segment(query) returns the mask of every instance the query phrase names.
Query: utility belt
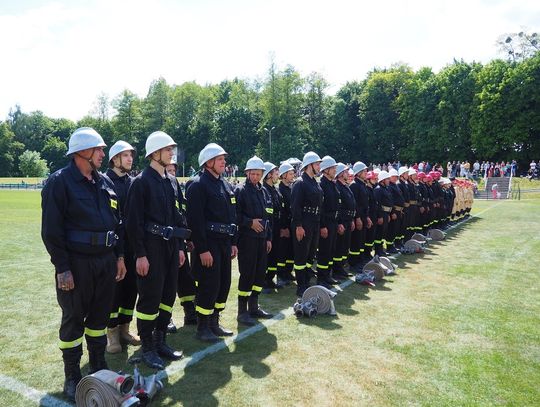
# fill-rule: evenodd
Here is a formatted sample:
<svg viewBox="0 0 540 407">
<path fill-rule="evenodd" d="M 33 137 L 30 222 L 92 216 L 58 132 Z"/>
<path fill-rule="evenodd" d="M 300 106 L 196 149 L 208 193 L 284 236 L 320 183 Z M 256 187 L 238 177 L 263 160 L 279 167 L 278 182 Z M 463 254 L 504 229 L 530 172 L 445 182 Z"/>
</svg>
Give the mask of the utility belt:
<svg viewBox="0 0 540 407">
<path fill-rule="evenodd" d="M 164 240 L 168 240 L 172 238 L 189 239 L 191 235 L 191 229 L 169 226 L 163 226 L 158 224 L 152 223 L 146 223 L 145 226 L 145 230 L 155 235 L 161 236 Z"/>
<path fill-rule="evenodd" d="M 303 213 L 309 214 L 318 215 L 321 213 L 321 209 L 318 207 L 303 207 L 302 210 Z"/>
<path fill-rule="evenodd" d="M 406 203 L 408 202 L 404 203 L 404 207 L 406 208 L 410 206 L 410 203 Z"/>
<path fill-rule="evenodd" d="M 225 234 L 230 236 L 234 236 L 238 230 L 238 228 L 236 224 L 228 224 L 212 222 L 206 222 L 206 229 L 207 231 L 211 231 L 216 233 Z"/>
<path fill-rule="evenodd" d="M 392 207 L 381 205 L 381 207 L 383 211 L 388 213 L 392 211 Z"/>
<path fill-rule="evenodd" d="M 354 210 L 347 210 L 345 211 L 341 211 L 342 216 L 347 217 L 354 217 L 356 213 L 356 211 Z"/>
<path fill-rule="evenodd" d="M 328 219 L 334 219 L 334 220 L 338 218 L 339 211 L 333 211 L 331 212 L 326 212 L 322 215 L 324 216 Z"/>
<path fill-rule="evenodd" d="M 418 205 L 418 201 L 414 200 L 411 200 L 410 203 L 412 205 Z"/>
<path fill-rule="evenodd" d="M 119 238 L 114 231 L 100 232 L 83 231 L 75 230 L 71 230 L 66 232 L 66 236 L 67 240 L 71 242 L 78 243 L 86 244 L 92 246 L 98 246 L 111 247 L 115 246 Z"/>
<path fill-rule="evenodd" d="M 399 206 L 394 206 L 393 209 L 398 212 L 402 212 L 403 211 L 403 207 Z"/>
</svg>

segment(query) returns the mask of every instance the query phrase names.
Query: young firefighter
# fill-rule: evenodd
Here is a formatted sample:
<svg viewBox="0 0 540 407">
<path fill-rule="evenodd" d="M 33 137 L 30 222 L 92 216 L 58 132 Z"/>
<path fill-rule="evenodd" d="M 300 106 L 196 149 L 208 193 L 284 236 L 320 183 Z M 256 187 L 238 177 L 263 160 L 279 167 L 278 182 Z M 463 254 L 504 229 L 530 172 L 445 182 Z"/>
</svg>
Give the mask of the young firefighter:
<svg viewBox="0 0 540 407">
<path fill-rule="evenodd" d="M 282 214 L 280 220 L 281 225 L 279 242 L 280 248 L 279 252 L 281 256 L 278 260 L 278 281 L 280 281 L 285 285 L 290 284 L 294 279 L 292 272 L 294 261 L 293 245 L 291 227 L 291 190 L 295 175 L 294 167 L 290 163 L 286 162 L 280 165 L 279 170 L 280 183 L 278 188 L 282 198 Z"/>
</svg>

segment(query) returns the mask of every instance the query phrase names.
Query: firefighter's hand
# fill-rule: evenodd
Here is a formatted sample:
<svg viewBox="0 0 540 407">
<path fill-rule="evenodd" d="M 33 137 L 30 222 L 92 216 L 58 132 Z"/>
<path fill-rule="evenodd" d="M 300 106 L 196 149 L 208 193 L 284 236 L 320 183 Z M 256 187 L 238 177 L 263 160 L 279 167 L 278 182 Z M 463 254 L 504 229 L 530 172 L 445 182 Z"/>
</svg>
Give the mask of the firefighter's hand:
<svg viewBox="0 0 540 407">
<path fill-rule="evenodd" d="M 254 219 L 253 218 L 251 227 L 255 232 L 260 233 L 264 231 L 264 228 L 262 224 L 262 219 Z"/>
<path fill-rule="evenodd" d="M 200 256 L 201 263 L 203 267 L 207 267 L 208 268 L 212 267 L 213 263 L 213 259 L 212 254 L 208 251 L 203 253 L 202 253 L 198 256 Z"/>
<path fill-rule="evenodd" d="M 393 213 L 392 215 L 391 213 L 391 220 L 395 220 L 394 221 L 397 219 L 397 214 Z"/>
<path fill-rule="evenodd" d="M 361 230 L 363 228 L 363 224 L 361 218 L 356 218 L 355 221 L 355 229 L 357 230 Z"/>
<path fill-rule="evenodd" d="M 75 286 L 73 276 L 70 270 L 57 274 L 57 288 L 63 291 L 69 291 L 75 288 Z"/>
<path fill-rule="evenodd" d="M 231 250 L 231 259 L 233 259 L 237 257 L 238 253 L 238 249 L 236 245 L 232 245 Z"/>
<path fill-rule="evenodd" d="M 320 229 L 320 236 L 324 239 L 326 239 L 328 236 L 328 229 L 325 227 L 321 228 Z"/>
<path fill-rule="evenodd" d="M 355 230 L 356 226 L 355 225 L 354 219 L 352 222 L 351 220 L 350 228 L 351 232 Z"/>
<path fill-rule="evenodd" d="M 117 282 L 123 280 L 125 276 L 127 271 L 123 257 L 119 257 L 117 260 L 117 273 L 115 278 Z"/>
<path fill-rule="evenodd" d="M 425 208 L 424 207 L 420 207 L 419 209 L 421 214 L 423 214 L 425 212 Z"/>
<path fill-rule="evenodd" d="M 370 217 L 368 217 L 367 220 L 367 228 L 370 229 L 373 225 L 373 223 Z"/>
<path fill-rule="evenodd" d="M 179 267 L 182 267 L 184 265 L 186 258 L 185 252 L 183 250 L 179 250 Z"/>
<path fill-rule="evenodd" d="M 148 274 L 149 268 L 149 264 L 148 260 L 146 256 L 142 257 L 137 258 L 136 263 L 136 271 L 139 276 L 144 277 Z"/>
<path fill-rule="evenodd" d="M 339 235 L 343 235 L 345 231 L 345 228 L 343 224 L 339 224 L 338 227 L 337 232 Z"/>
<path fill-rule="evenodd" d="M 280 229 L 280 237 L 283 238 L 289 238 L 290 236 L 290 230 L 287 228 L 283 229 Z"/>
<path fill-rule="evenodd" d="M 384 221 L 384 218 L 381 217 L 377 219 L 377 224 L 379 225 L 383 225 Z"/>
<path fill-rule="evenodd" d="M 296 229 L 296 240 L 300 242 L 305 236 L 305 231 L 303 227 L 301 226 L 297 226 Z"/>
<path fill-rule="evenodd" d="M 271 241 L 267 241 L 266 244 L 266 250 L 268 254 L 272 249 L 272 243 Z"/>
</svg>

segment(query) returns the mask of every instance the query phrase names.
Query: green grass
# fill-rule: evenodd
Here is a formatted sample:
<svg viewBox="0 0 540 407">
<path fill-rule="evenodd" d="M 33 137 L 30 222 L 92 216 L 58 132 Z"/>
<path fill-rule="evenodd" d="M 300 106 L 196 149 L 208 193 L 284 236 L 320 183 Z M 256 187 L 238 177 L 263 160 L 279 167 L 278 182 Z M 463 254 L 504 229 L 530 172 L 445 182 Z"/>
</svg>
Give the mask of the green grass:
<svg viewBox="0 0 540 407">
<path fill-rule="evenodd" d="M 400 273 L 371 290 L 352 284 L 336 297 L 337 317 L 319 316 L 313 319 L 287 318 L 171 377 L 155 405 L 169 406 L 299 406 L 316 404 L 341 406 L 432 405 L 540 405 L 540 295 L 537 284 L 540 266 L 538 227 L 540 223 L 540 200 L 475 202 L 474 212 L 480 215 L 450 233 L 444 242 L 433 244 L 424 255 L 399 257 Z M 0 332 L 0 373 L 17 379 L 27 385 L 60 397 L 62 382 L 62 365 L 56 339 L 60 313 L 55 299 L 53 270 L 40 239 L 40 193 L 21 191 L 0 191 L 0 225 L 3 235 L 0 245 L 0 318 L 2 325 Z M 291 306 L 294 299 L 294 287 L 289 287 L 279 293 L 262 296 L 261 303 L 272 312 Z M 194 327 L 189 327 L 170 337 L 170 342 L 190 355 L 205 347 L 193 338 Z M 237 329 L 235 318 L 237 269 L 235 265 L 233 287 L 224 317 L 224 325 Z M 28 406 L 26 401 L 6 390 L 0 388 L 0 405 Z M 127 369 L 126 360 L 136 349 L 130 348 L 124 353 L 107 358 L 112 369 Z M 178 322 L 182 319 L 181 307 L 175 306 L 174 317 Z"/>
</svg>

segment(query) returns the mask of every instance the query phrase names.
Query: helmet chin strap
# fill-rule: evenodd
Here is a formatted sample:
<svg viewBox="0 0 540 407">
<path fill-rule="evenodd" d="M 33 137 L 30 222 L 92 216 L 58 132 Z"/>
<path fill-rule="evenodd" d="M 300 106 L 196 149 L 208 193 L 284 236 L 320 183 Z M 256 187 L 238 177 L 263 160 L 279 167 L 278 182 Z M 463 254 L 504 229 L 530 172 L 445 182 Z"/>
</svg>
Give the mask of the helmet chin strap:
<svg viewBox="0 0 540 407">
<path fill-rule="evenodd" d="M 155 161 L 165 169 L 168 164 L 165 163 L 162 159 L 162 151 L 160 148 L 159 153 L 159 160 L 155 160 L 152 155 L 152 160 L 154 160 Z"/>
<path fill-rule="evenodd" d="M 97 171 L 97 168 L 94 162 L 93 163 L 93 158 L 96 148 L 94 148 L 93 147 L 92 152 L 89 158 L 87 158 L 83 156 L 77 152 L 75 154 L 85 160 L 89 163 L 93 171 Z"/>
<path fill-rule="evenodd" d="M 119 158 L 120 162 L 120 164 L 117 168 L 123 173 L 126 174 L 130 171 L 128 169 L 123 166 L 122 156 L 120 154 Z"/>
</svg>

